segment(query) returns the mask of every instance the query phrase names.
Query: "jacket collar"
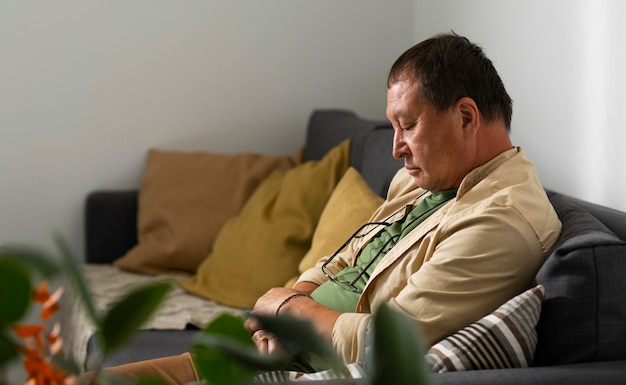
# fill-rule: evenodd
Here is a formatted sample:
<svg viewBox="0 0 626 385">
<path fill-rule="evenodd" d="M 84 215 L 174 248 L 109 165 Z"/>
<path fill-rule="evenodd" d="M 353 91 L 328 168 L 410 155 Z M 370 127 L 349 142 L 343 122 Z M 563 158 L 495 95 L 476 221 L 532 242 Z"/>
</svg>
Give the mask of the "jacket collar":
<svg viewBox="0 0 626 385">
<path fill-rule="evenodd" d="M 463 179 L 458 190 L 456 199 L 459 199 L 474 187 L 487 176 L 504 163 L 523 150 L 519 147 L 515 147 L 500 154 L 488 162 L 470 171 Z"/>
</svg>

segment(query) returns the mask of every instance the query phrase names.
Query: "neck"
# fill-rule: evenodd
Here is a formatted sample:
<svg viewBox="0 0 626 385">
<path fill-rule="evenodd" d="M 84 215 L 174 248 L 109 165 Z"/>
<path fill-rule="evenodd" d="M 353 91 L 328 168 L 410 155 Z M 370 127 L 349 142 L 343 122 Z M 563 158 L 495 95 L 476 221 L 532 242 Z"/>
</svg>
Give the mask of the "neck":
<svg viewBox="0 0 626 385">
<path fill-rule="evenodd" d="M 491 124 L 493 125 L 488 125 L 479 131 L 480 133 L 478 137 L 478 145 L 476 149 L 475 167 L 478 167 L 488 162 L 504 152 L 510 150 L 513 146 L 509 135 L 503 124 Z"/>
</svg>

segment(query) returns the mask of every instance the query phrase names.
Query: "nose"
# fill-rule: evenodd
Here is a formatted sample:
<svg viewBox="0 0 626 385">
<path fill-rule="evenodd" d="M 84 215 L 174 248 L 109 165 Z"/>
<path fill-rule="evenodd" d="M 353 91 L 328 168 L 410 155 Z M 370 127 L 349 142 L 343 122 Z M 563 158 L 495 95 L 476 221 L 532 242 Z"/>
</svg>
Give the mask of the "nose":
<svg viewBox="0 0 626 385">
<path fill-rule="evenodd" d="M 392 150 L 392 156 L 396 159 L 403 159 L 408 153 L 408 147 L 405 142 L 403 133 L 401 129 L 394 129 L 393 143 Z"/>
</svg>

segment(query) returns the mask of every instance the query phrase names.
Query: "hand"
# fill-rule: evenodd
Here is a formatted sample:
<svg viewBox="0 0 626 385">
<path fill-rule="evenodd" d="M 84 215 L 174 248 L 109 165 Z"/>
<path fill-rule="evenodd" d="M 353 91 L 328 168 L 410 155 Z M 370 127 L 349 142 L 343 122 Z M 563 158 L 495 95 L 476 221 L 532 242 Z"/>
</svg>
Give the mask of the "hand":
<svg viewBox="0 0 626 385">
<path fill-rule="evenodd" d="M 244 322 L 244 327 L 253 335 L 257 332 L 262 330 L 263 327 L 254 316 L 255 313 L 267 316 L 276 316 L 277 312 L 286 299 L 295 295 L 304 295 L 308 296 L 318 285 L 307 282 L 301 282 L 292 289 L 282 287 L 272 288 L 258 299 L 251 313 L 251 316 Z M 305 300 L 296 297 L 282 306 L 294 316 L 311 322 L 318 333 L 328 341 L 332 341 L 332 332 L 336 321 L 342 313 L 317 303 L 309 297 Z M 275 341 L 271 341 L 271 337 L 260 333 L 255 339 L 257 346 L 265 351 L 273 351 Z"/>
<path fill-rule="evenodd" d="M 304 281 L 299 283 L 292 288 L 276 287 L 269 290 L 258 299 L 253 309 L 253 312 L 268 315 L 274 315 L 285 299 L 295 294 L 304 294 L 308 296 L 320 285 L 313 283 Z"/>
<path fill-rule="evenodd" d="M 296 294 L 303 294 L 298 290 L 282 287 L 277 287 L 269 290 L 263 295 L 257 299 L 252 312 L 259 314 L 272 316 L 276 314 L 279 307 L 286 299 Z"/>
<path fill-rule="evenodd" d="M 258 350 L 261 354 L 276 355 L 288 357 L 287 353 L 284 350 L 280 345 L 277 339 L 270 333 L 264 330 L 258 330 L 253 334 L 252 339 L 256 346 Z"/>
<path fill-rule="evenodd" d="M 251 314 L 259 314 L 269 316 L 274 316 L 281 305 L 286 299 L 296 294 L 300 294 L 299 291 L 282 287 L 278 287 L 271 289 L 259 298 L 256 302 Z M 246 320 L 244 325 L 248 331 L 253 334 L 258 331 L 262 327 L 254 317 L 251 317 Z"/>
</svg>

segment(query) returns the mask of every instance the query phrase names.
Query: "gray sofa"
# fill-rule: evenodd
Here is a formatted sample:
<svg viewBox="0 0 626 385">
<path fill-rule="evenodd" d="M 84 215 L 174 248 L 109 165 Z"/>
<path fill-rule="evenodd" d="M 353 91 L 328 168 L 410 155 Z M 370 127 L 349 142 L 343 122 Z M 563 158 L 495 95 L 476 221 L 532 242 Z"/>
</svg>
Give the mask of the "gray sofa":
<svg viewBox="0 0 626 385">
<path fill-rule="evenodd" d="M 580 200 L 546 189 L 547 193 L 563 224 L 563 231 L 560 239 L 535 280 L 545 286 L 546 295 L 537 329 L 539 339 L 534 363 L 531 368 L 482 370 L 433 374 L 434 382 L 440 384 L 626 384 L 626 213 Z M 403 164 L 391 157 L 392 130 L 388 122 L 363 119 L 348 111 L 334 110 L 313 111 L 307 130 L 304 160 L 319 159 L 332 147 L 347 138 L 351 139 L 351 165 L 359 170 L 373 190 L 383 197 L 393 175 Z M 88 195 L 86 202 L 86 262 L 91 263 L 109 263 L 122 255 L 136 243 L 137 191 L 97 191 Z M 184 352 L 189 348 L 191 339 L 197 331 L 190 327 L 188 330 L 148 330 L 140 332 L 131 344 L 107 360 L 106 364 L 110 365 Z M 90 340 L 88 351 L 92 352 L 98 347 Z"/>
</svg>

